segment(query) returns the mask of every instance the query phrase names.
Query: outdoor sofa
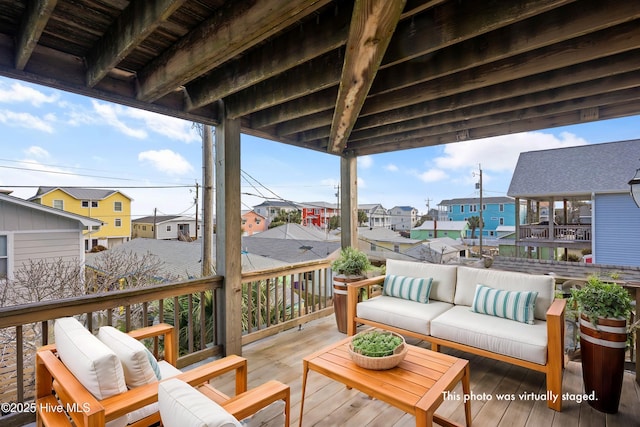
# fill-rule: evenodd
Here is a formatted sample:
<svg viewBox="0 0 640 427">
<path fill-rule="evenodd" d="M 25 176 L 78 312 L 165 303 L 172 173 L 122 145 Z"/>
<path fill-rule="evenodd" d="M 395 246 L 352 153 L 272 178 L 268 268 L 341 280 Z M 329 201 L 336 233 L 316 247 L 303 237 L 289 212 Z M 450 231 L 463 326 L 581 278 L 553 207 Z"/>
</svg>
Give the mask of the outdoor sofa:
<svg viewBox="0 0 640 427">
<path fill-rule="evenodd" d="M 566 300 L 554 298 L 555 283 L 552 276 L 538 275 L 453 265 L 443 265 L 394 260 L 387 260 L 386 275 L 349 283 L 347 305 L 348 335 L 355 335 L 358 323 L 390 330 L 431 343 L 431 348 L 437 352 L 441 345 L 531 369 L 545 374 L 549 407 L 557 411 L 562 409 L 562 380 L 564 364 L 564 315 Z M 384 285 L 381 295 L 361 301 L 362 288 L 370 289 L 374 285 Z"/>
</svg>

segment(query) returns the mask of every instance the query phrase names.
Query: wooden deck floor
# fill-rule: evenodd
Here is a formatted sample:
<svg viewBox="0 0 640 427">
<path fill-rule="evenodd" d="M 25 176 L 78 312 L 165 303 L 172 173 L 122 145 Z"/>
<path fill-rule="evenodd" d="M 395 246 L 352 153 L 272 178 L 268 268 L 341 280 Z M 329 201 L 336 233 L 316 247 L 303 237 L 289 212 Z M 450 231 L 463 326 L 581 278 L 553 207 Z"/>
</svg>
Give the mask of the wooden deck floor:
<svg viewBox="0 0 640 427">
<path fill-rule="evenodd" d="M 519 398 L 520 394 L 544 394 L 546 390 L 542 374 L 500 362 L 457 351 L 444 350 L 448 353 L 471 360 L 471 390 L 477 400 L 472 401 L 473 425 L 482 427 L 504 426 L 508 427 L 541 426 L 640 426 L 640 388 L 635 381 L 635 374 L 626 372 L 619 413 L 614 415 L 606 415 L 594 410 L 586 403 L 581 404 L 565 399 L 562 413 L 548 409 L 544 400 L 526 400 Z M 303 357 L 346 336 L 336 330 L 334 318 L 331 316 L 308 323 L 301 328 L 287 331 L 244 347 L 242 355 L 248 358 L 250 388 L 271 379 L 276 379 L 290 385 L 292 403 L 291 426 L 298 426 L 300 412 L 302 361 Z M 394 427 L 415 426 L 415 418 L 380 401 L 374 400 L 356 390 L 350 389 L 315 372 L 309 372 L 305 403 L 304 426 L 365 426 Z M 569 362 L 564 374 L 563 393 L 574 395 L 582 393 L 581 366 L 579 362 Z M 446 400 L 436 413 L 460 423 L 464 423 L 464 415 L 461 401 Z M 233 393 L 233 385 L 229 378 L 221 378 L 213 384 L 226 393 Z M 516 396 L 515 400 L 507 401 L 498 399 L 499 394 Z M 454 391 L 462 395 L 460 385 Z M 428 348 L 428 344 L 411 342 L 423 346 Z"/>
</svg>

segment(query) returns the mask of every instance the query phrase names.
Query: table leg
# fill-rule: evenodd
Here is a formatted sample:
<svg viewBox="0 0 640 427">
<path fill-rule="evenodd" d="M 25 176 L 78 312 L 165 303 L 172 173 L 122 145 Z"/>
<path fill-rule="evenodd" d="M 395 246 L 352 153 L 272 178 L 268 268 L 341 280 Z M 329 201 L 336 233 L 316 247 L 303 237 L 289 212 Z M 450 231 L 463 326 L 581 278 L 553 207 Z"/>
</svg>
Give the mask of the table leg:
<svg viewBox="0 0 640 427">
<path fill-rule="evenodd" d="M 305 396 L 306 386 L 307 376 L 309 368 L 308 367 L 308 362 L 305 360 L 303 360 L 303 367 L 302 388 L 302 393 L 300 406 L 299 427 L 302 427 L 303 412 Z"/>
<path fill-rule="evenodd" d="M 470 396 L 470 368 L 468 362 L 463 372 L 463 376 L 461 380 L 463 392 L 463 396 Z M 465 414 L 466 426 L 469 427 L 471 426 L 471 406 L 470 399 L 467 399 L 464 404 L 465 408 Z"/>
</svg>

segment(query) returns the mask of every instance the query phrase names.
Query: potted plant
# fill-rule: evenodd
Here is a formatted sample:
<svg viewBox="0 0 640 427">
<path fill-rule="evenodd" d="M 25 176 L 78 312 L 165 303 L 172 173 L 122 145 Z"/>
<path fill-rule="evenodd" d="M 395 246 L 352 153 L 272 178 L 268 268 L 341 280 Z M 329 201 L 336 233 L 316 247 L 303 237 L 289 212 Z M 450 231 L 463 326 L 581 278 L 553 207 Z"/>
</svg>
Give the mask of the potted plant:
<svg viewBox="0 0 640 427">
<path fill-rule="evenodd" d="M 343 333 L 347 334 L 347 283 L 358 281 L 365 278 L 364 272 L 371 267 L 370 261 L 365 253 L 353 247 L 346 247 L 341 249 L 340 256 L 332 262 L 331 267 L 334 273 L 333 282 L 333 302 L 338 330 Z"/>
<path fill-rule="evenodd" d="M 372 329 L 356 334 L 352 339 L 349 348 L 352 360 L 359 366 L 368 369 L 379 370 L 392 368 L 398 365 L 404 358 L 408 350 L 403 337 L 397 333 L 380 329 Z"/>
<path fill-rule="evenodd" d="M 578 289 L 572 289 L 569 304 L 577 309 L 580 315 L 580 342 L 582 362 L 583 380 L 585 384 L 585 393 L 592 397 L 587 402 L 597 410 L 607 413 L 617 413 L 623 381 L 625 352 L 628 335 L 627 322 L 630 317 L 632 306 L 632 300 L 627 290 L 618 284 L 606 282 L 596 276 L 590 276 L 585 285 Z"/>
</svg>

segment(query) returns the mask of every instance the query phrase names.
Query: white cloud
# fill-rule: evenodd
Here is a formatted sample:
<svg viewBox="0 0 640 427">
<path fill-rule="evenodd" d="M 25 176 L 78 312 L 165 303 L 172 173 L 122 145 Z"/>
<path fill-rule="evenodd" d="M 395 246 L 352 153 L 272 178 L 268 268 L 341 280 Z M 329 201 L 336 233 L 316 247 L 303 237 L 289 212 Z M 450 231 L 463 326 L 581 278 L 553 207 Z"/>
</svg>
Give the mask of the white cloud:
<svg viewBox="0 0 640 427">
<path fill-rule="evenodd" d="M 0 102 L 7 103 L 16 103 L 27 102 L 34 106 L 39 107 L 46 103 L 55 103 L 59 97 L 59 94 L 54 92 L 50 95 L 45 95 L 44 93 L 30 87 L 17 82 L 10 85 L 4 84 L 0 81 Z"/>
<path fill-rule="evenodd" d="M 126 113 L 129 117 L 143 121 L 148 130 L 159 134 L 173 140 L 182 141 L 186 143 L 196 142 L 201 140 L 199 133 L 192 125 L 192 123 L 184 120 L 147 111 L 130 108 Z"/>
<path fill-rule="evenodd" d="M 49 156 L 49 152 L 43 148 L 38 146 L 32 146 L 25 150 L 25 153 L 27 156 L 31 156 L 39 158 L 48 158 Z"/>
<path fill-rule="evenodd" d="M 389 164 L 385 166 L 384 169 L 391 172 L 396 172 L 400 169 L 394 164 Z"/>
<path fill-rule="evenodd" d="M 444 171 L 440 169 L 431 169 L 424 172 L 417 174 L 418 178 L 427 183 L 436 182 L 443 180 L 450 176 Z"/>
<path fill-rule="evenodd" d="M 359 156 L 357 159 L 358 166 L 363 167 L 361 168 L 365 169 L 369 168 L 374 164 L 373 157 L 369 155 L 365 155 L 363 156 Z"/>
<path fill-rule="evenodd" d="M 140 162 L 151 164 L 156 169 L 162 172 L 164 172 L 170 175 L 183 175 L 193 171 L 193 168 L 187 160 L 178 153 L 166 149 L 164 150 L 152 150 L 139 153 L 138 158 Z"/>
<path fill-rule="evenodd" d="M 6 110 L 0 110 L 0 122 L 9 126 L 38 130 L 48 133 L 53 133 L 54 129 L 50 122 L 46 120 L 28 113 L 23 113 Z"/>
<path fill-rule="evenodd" d="M 444 154 L 434 160 L 437 167 L 448 170 L 457 170 L 470 169 L 477 170 L 479 165 L 485 170 L 502 171 L 512 171 L 515 167 L 520 153 L 528 151 L 553 149 L 587 144 L 586 140 L 569 133 L 562 133 L 559 138 L 551 134 L 540 132 L 527 132 L 517 134 L 507 135 L 479 140 L 444 145 Z"/>
<path fill-rule="evenodd" d="M 109 125 L 128 136 L 139 139 L 145 139 L 148 135 L 144 129 L 136 129 L 128 125 L 123 121 L 121 120 L 120 116 L 127 115 L 123 112 L 124 108 L 120 106 L 110 104 L 102 103 L 92 100 L 94 112 L 98 114 L 100 121 Z"/>
</svg>

